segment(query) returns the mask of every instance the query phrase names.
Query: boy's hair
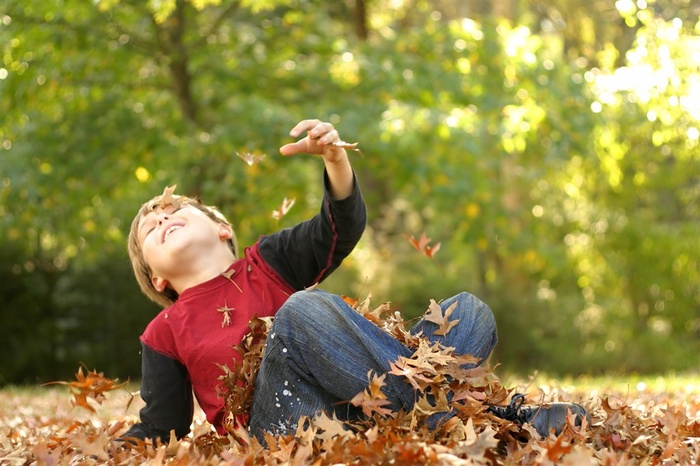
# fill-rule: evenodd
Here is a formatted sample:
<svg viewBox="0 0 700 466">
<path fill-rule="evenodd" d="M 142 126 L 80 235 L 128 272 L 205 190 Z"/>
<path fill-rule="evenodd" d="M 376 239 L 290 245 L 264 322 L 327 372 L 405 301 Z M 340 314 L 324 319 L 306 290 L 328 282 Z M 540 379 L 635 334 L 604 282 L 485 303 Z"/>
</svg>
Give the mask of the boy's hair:
<svg viewBox="0 0 700 466">
<path fill-rule="evenodd" d="M 231 226 L 230 222 L 226 218 L 216 207 L 205 205 L 199 199 L 176 195 L 172 194 L 174 187 L 165 189 L 163 195 L 157 196 L 142 205 L 132 222 L 128 239 L 128 252 L 136 279 L 142 291 L 148 298 L 164 307 L 171 305 L 178 299 L 178 293 L 169 287 L 160 292 L 155 289 L 151 281 L 152 272 L 150 266 L 146 263 L 138 237 L 138 228 L 142 218 L 158 206 L 165 207 L 169 205 L 188 205 L 196 208 L 204 213 L 215 222 Z M 235 232 L 233 232 L 232 238 L 227 241 L 235 257 L 238 258 L 238 246 Z"/>
</svg>

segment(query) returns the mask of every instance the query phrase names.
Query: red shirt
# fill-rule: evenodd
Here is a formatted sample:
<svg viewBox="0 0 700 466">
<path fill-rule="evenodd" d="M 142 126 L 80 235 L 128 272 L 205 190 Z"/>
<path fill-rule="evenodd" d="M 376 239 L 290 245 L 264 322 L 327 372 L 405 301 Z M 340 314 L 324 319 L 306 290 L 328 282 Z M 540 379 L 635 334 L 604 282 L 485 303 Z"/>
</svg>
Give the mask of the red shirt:
<svg viewBox="0 0 700 466">
<path fill-rule="evenodd" d="M 150 323 L 141 337 L 141 341 L 155 351 L 178 361 L 187 368 L 194 393 L 208 421 L 220 430 L 225 399 L 218 395 L 219 378 L 223 373 L 218 364 L 228 364 L 235 359 L 240 360 L 241 356 L 233 348 L 234 343 L 241 341 L 249 331 L 248 324 L 254 315 L 261 317 L 273 316 L 286 300 L 294 291 L 260 256 L 257 244 L 245 250 L 245 257 L 236 261 L 228 270 L 235 270 L 229 279 L 222 275 L 184 291 L 175 303 L 165 309 Z"/>
</svg>

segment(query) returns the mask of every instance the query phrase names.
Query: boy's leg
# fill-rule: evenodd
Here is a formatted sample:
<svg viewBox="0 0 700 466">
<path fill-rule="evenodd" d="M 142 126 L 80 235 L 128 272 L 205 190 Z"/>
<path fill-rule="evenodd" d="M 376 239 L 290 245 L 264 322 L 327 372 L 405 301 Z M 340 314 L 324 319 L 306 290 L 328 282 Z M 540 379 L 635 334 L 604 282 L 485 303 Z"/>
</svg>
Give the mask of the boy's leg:
<svg viewBox="0 0 700 466">
<path fill-rule="evenodd" d="M 448 321 L 460 320 L 446 335 L 435 335 L 434 333 L 439 327 L 435 323 L 422 319 L 411 329 L 411 333 L 416 334 L 421 333 L 431 341 L 440 343 L 444 346 L 455 348 L 455 353 L 461 355 L 469 354 L 481 359 L 479 365 L 486 360 L 496 345 L 498 340 L 495 320 L 492 312 L 488 306 L 472 294 L 463 292 L 441 302 L 440 306 L 444 315 L 445 311 L 456 302 L 457 303 Z"/>
<path fill-rule="evenodd" d="M 295 432 L 297 420 L 302 416 L 312 417 L 320 411 L 335 413 L 342 419 L 350 419 L 359 417 L 359 411 L 347 402 L 367 387 L 369 370 L 380 376 L 390 370 L 389 363 L 397 360 L 399 356 L 411 357 L 411 350 L 359 314 L 344 302 L 341 297 L 320 290 L 296 292 L 280 310 L 268 335 L 266 349 L 257 379 L 250 421 L 251 433 L 259 436 L 262 431 L 272 431 L 282 434 Z M 465 347 L 479 357 L 487 357 L 495 344 L 495 326 L 490 310 L 482 303 L 478 306 L 464 294 L 446 301 L 443 306 L 459 301 L 452 318 L 459 318 L 461 323 L 445 336 L 433 336 L 434 324 L 420 321 L 418 329 L 431 339 L 439 339 L 461 351 Z M 383 390 L 391 403 L 388 407 L 395 411 L 412 408 L 416 398 L 415 392 L 403 378 L 387 374 Z M 459 338 L 450 336 L 453 332 L 463 334 Z"/>
</svg>

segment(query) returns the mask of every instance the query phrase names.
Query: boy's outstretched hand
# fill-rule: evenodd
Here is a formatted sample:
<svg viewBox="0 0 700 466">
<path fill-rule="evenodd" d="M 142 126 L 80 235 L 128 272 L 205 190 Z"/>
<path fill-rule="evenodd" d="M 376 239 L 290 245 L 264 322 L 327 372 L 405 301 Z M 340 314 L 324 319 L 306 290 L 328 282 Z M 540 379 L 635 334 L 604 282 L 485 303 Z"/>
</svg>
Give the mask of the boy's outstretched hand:
<svg viewBox="0 0 700 466">
<path fill-rule="evenodd" d="M 354 175 L 345 149 L 333 144 L 341 141 L 340 136 L 331 123 L 325 122 L 315 119 L 309 119 L 299 122 L 290 132 L 290 136 L 297 137 L 306 132 L 306 136 L 298 141 L 284 145 L 280 149 L 280 153 L 285 156 L 289 156 L 301 153 L 319 154 L 323 157 L 328 177 L 330 194 L 336 199 L 343 199 L 349 196 L 354 190 Z"/>
<path fill-rule="evenodd" d="M 332 124 L 315 119 L 309 119 L 299 122 L 290 132 L 290 136 L 294 137 L 298 137 L 306 131 L 307 133 L 306 137 L 296 142 L 287 144 L 280 148 L 280 153 L 285 156 L 295 155 L 299 153 L 318 154 L 322 155 L 325 160 L 329 162 L 335 162 L 347 156 L 344 149 L 333 144 L 340 140 L 339 134 Z"/>
</svg>

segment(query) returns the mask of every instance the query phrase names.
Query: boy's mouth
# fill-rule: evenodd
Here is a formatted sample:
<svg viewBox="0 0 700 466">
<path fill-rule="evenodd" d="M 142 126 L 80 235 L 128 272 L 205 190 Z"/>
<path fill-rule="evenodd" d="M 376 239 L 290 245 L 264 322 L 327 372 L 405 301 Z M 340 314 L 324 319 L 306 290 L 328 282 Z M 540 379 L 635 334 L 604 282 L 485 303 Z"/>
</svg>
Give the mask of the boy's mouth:
<svg viewBox="0 0 700 466">
<path fill-rule="evenodd" d="M 185 225 L 181 224 L 171 224 L 166 230 L 165 228 L 161 242 L 161 243 L 165 241 L 171 233 L 183 227 Z"/>
</svg>

